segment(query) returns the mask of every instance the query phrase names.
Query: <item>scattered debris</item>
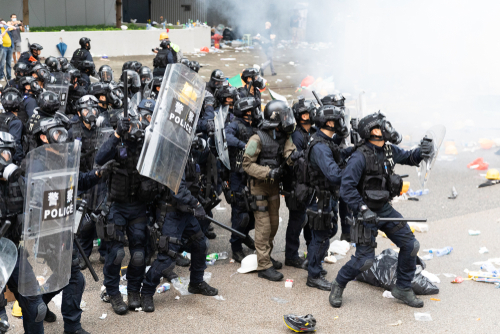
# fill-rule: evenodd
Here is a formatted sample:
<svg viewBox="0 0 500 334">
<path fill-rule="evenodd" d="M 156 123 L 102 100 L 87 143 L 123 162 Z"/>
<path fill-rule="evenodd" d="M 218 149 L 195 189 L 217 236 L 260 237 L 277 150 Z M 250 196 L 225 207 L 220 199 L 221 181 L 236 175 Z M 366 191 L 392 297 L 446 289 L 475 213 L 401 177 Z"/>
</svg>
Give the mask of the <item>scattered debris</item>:
<svg viewBox="0 0 500 334">
<path fill-rule="evenodd" d="M 394 323 L 388 324 L 390 326 L 397 326 L 402 325 L 403 322 L 400 320 L 398 320 L 398 321 Z"/>
<path fill-rule="evenodd" d="M 481 232 L 478 230 L 468 230 L 469 235 L 472 236 L 476 236 L 480 234 Z"/>
<path fill-rule="evenodd" d="M 421 259 L 425 261 L 429 261 L 429 260 L 433 259 L 433 255 L 431 252 L 430 254 L 420 257 Z"/>
<path fill-rule="evenodd" d="M 422 270 L 421 274 L 427 278 L 428 278 L 430 282 L 435 283 L 440 283 L 440 279 L 435 275 L 425 270 Z"/>
<path fill-rule="evenodd" d="M 449 273 L 444 273 L 443 275 L 446 277 L 451 278 L 458 277 L 456 275 Z"/>
<path fill-rule="evenodd" d="M 424 233 L 429 231 L 429 225 L 425 223 L 408 222 L 407 224 L 412 228 L 412 230 L 419 232 Z"/>
<path fill-rule="evenodd" d="M 344 240 L 342 241 L 338 240 L 334 240 L 330 245 L 329 249 L 327 250 L 332 254 L 339 254 L 345 256 L 349 250 L 350 249 L 350 245 L 348 241 Z"/>
<path fill-rule="evenodd" d="M 276 303 L 284 304 L 288 302 L 289 301 L 276 297 L 272 297 L 271 300 L 278 302 Z"/>
<path fill-rule="evenodd" d="M 221 301 L 225 301 L 224 297 L 220 295 L 217 295 L 213 297 L 216 298 L 214 299 Z"/>
<path fill-rule="evenodd" d="M 107 316 L 106 312 L 105 314 L 104 312 L 101 316 L 100 318 L 99 316 L 99 319 L 104 320 Z"/>
<path fill-rule="evenodd" d="M 324 258 L 324 262 L 327 263 L 333 264 L 337 262 L 337 258 L 334 256 L 329 252 L 328 251 L 328 256 Z"/>
<path fill-rule="evenodd" d="M 192 294 L 188 291 L 188 287 L 190 279 L 185 277 L 179 277 L 174 279 L 173 280 L 172 278 L 171 283 L 174 288 L 179 291 L 181 295 L 188 295 Z M 203 280 L 208 283 L 209 283 L 212 275 L 213 274 L 209 272 L 205 272 L 204 275 Z"/>
<path fill-rule="evenodd" d="M 285 287 L 288 288 L 292 288 L 293 286 L 294 280 L 292 279 L 287 279 L 285 282 Z"/>
<path fill-rule="evenodd" d="M 423 313 L 415 312 L 414 314 L 415 320 L 420 321 L 433 321 L 431 316 L 429 312 Z"/>
<path fill-rule="evenodd" d="M 452 189 L 451 196 L 447 197 L 450 199 L 456 199 L 458 195 L 458 192 L 457 192 L 455 187 L 453 185 Z"/>
<path fill-rule="evenodd" d="M 177 296 L 176 295 L 175 300 L 179 300 L 180 298 L 181 297 Z"/>
<path fill-rule="evenodd" d="M 461 277 L 459 276 L 457 277 L 452 281 L 450 282 L 453 283 L 457 283 L 455 284 L 461 283 L 465 280 Z"/>
<path fill-rule="evenodd" d="M 387 291 L 387 290 L 383 292 L 383 297 L 386 298 L 392 299 L 394 298 L 391 292 L 392 291 Z"/>
<path fill-rule="evenodd" d="M 472 162 L 467 165 L 467 168 L 471 169 L 480 170 L 487 170 L 489 165 L 486 161 L 485 163 L 482 157 L 476 159 Z"/>
<path fill-rule="evenodd" d="M 479 249 L 479 253 L 482 254 L 489 253 L 488 249 L 486 247 L 482 247 Z"/>
<path fill-rule="evenodd" d="M 453 248 L 448 246 L 441 249 L 433 249 L 423 250 L 433 254 L 434 254 L 439 257 L 450 254 L 453 249 Z"/>
<path fill-rule="evenodd" d="M 430 298 L 430 300 L 435 301 L 442 301 L 440 299 L 434 298 Z"/>
</svg>

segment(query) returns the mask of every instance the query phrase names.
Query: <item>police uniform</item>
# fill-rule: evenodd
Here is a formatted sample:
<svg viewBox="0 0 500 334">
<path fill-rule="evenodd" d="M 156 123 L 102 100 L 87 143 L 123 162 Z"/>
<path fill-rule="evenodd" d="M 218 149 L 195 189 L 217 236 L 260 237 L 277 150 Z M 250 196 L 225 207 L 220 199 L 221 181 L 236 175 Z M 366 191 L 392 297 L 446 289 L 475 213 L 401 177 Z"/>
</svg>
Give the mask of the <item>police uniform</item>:
<svg viewBox="0 0 500 334">
<path fill-rule="evenodd" d="M 153 76 L 163 76 L 165 72 L 166 68 L 168 64 L 173 64 L 177 63 L 177 53 L 170 47 L 171 48 L 167 48 L 163 49 L 163 48 L 159 49 L 157 54 L 153 60 L 153 64 L 154 68 L 153 72 Z"/>
<path fill-rule="evenodd" d="M 15 152 L 13 155 L 13 161 L 19 165 L 24 158 L 25 154 L 23 148 L 23 144 L 26 148 L 27 143 L 22 140 L 26 138 L 26 133 L 25 128 L 21 120 L 12 112 L 6 112 L 4 113 L 0 113 L 0 131 L 10 133 L 14 138 L 16 142 L 16 147 Z"/>
<path fill-rule="evenodd" d="M 380 217 L 402 218 L 401 214 L 394 209 L 389 202 L 390 198 L 400 195 L 393 192 L 401 189 L 391 190 L 389 181 L 394 172 L 394 164 L 400 164 L 418 166 L 422 159 L 419 148 L 411 151 L 407 151 L 387 142 L 382 148 L 369 143 L 365 143 L 354 152 L 347 164 L 342 180 L 340 192 L 341 196 L 353 211 L 355 213 L 360 212 L 361 206 L 366 205 Z M 365 224 L 361 225 L 373 231 L 370 238 L 361 244 L 357 242 L 355 255 L 341 268 L 336 279 L 339 286 L 343 288 L 360 273 L 370 268 L 374 261 L 377 230 L 383 231 L 388 237 L 400 250 L 398 259 L 397 276 L 396 286 L 404 289 L 411 288 L 411 284 L 416 268 L 416 256 L 419 249 L 419 244 L 407 223 L 389 222 L 375 224 Z M 387 182 L 382 183 L 386 186 L 381 186 L 382 182 L 376 182 L 385 178 Z M 351 240 L 354 236 L 352 230 Z"/>
<path fill-rule="evenodd" d="M 33 67 L 32 62 L 30 59 L 32 57 L 34 58 L 36 62 L 39 62 L 39 60 L 38 56 L 34 56 L 30 51 L 26 51 L 22 53 L 18 61 L 19 62 L 26 64 L 28 67 L 29 68 Z"/>
<path fill-rule="evenodd" d="M 231 221 L 232 227 L 246 235 L 255 227 L 255 217 L 249 206 L 249 194 L 245 194 L 245 189 L 247 185 L 247 181 L 248 177 L 244 171 L 242 166 L 243 154 L 246 144 L 254 133 L 254 129 L 249 122 L 242 118 L 238 117 L 234 117 L 233 121 L 225 126 L 226 137 L 229 153 L 229 157 L 231 170 L 229 178 L 230 194 L 225 198 L 231 202 Z M 245 240 L 232 233 L 230 241 L 233 254 L 238 251 L 242 251 L 242 244 Z"/>
<path fill-rule="evenodd" d="M 94 62 L 91 54 L 87 49 L 83 48 L 80 48 L 74 51 L 71 61 L 70 59 L 71 66 L 72 64 L 75 68 L 79 68 L 80 64 L 84 61 L 86 60 Z"/>
<path fill-rule="evenodd" d="M 273 248 L 273 242 L 279 226 L 279 208 L 280 204 L 279 185 L 279 180 L 275 180 L 271 183 L 268 177 L 270 170 L 281 166 L 283 162 L 296 148 L 290 137 L 283 135 L 277 140 L 274 139 L 274 130 L 258 130 L 256 134 L 251 137 L 247 143 L 243 159 L 243 169 L 251 178 L 248 184 L 250 189 L 251 195 L 255 197 L 257 210 L 254 210 L 255 222 L 255 244 L 257 252 L 258 262 L 258 271 L 265 270 L 271 267 L 272 265 L 270 256 Z"/>
<path fill-rule="evenodd" d="M 22 108 L 26 113 L 29 119 L 34 113 L 34 109 L 38 107 L 35 97 L 31 94 L 27 93 L 29 94 L 24 94 L 22 104 Z"/>
</svg>

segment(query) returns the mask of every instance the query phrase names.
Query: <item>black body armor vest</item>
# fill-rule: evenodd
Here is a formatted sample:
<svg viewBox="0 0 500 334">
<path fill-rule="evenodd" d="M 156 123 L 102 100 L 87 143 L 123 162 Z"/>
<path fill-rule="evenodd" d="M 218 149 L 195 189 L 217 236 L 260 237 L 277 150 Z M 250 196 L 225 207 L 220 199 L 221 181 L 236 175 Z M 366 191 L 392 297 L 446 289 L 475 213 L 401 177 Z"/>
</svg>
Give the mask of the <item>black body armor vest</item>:
<svg viewBox="0 0 500 334">
<path fill-rule="evenodd" d="M 237 148 L 238 147 L 229 146 L 228 149 L 231 170 L 239 173 L 243 173 L 242 162 L 243 155 L 244 151 Z M 237 123 L 238 127 L 238 134 L 237 138 L 244 143 L 248 143 L 249 139 L 254 134 L 254 130 L 251 126 L 247 126 L 241 119 L 236 118 L 232 121 Z"/>
<path fill-rule="evenodd" d="M 73 138 L 75 139 L 79 138 L 82 144 L 81 146 L 80 171 L 87 172 L 93 169 L 95 156 L 97 152 L 97 140 L 98 130 L 94 129 L 89 131 L 87 129 L 83 129 L 84 125 L 80 119 L 78 122 L 73 124 L 72 128 L 73 132 Z"/>
<path fill-rule="evenodd" d="M 283 155 L 285 143 L 287 139 L 286 136 L 275 140 L 265 131 L 259 130 L 258 129 L 257 134 L 261 140 L 262 148 L 258 158 L 257 163 L 262 166 L 267 166 L 272 169 L 280 167 L 284 161 Z"/>
</svg>

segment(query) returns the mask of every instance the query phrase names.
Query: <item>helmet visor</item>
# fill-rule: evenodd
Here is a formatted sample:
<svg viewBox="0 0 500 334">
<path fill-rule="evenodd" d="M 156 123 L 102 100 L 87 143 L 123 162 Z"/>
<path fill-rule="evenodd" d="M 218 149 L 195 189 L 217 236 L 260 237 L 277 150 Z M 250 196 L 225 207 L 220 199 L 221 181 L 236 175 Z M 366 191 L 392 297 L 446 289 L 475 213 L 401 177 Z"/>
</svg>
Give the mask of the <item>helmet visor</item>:
<svg viewBox="0 0 500 334">
<path fill-rule="evenodd" d="M 49 142 L 52 143 L 64 143 L 67 141 L 68 137 L 68 133 L 66 129 L 62 127 L 56 127 L 49 130 Z"/>
<path fill-rule="evenodd" d="M 288 133 L 292 132 L 295 130 L 296 122 L 295 118 L 291 109 L 287 107 L 279 111 L 280 117 L 281 125 L 284 131 Z"/>
</svg>

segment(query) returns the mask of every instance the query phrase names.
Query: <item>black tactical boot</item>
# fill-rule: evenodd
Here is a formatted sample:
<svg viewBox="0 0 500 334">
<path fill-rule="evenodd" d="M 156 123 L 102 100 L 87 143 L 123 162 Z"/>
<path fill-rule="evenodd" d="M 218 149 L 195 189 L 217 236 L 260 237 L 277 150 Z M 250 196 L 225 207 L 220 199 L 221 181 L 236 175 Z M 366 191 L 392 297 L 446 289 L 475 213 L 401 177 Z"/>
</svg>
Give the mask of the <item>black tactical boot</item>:
<svg viewBox="0 0 500 334">
<path fill-rule="evenodd" d="M 421 308 L 424 306 L 424 302 L 421 299 L 417 298 L 414 292 L 411 288 L 405 289 L 400 288 L 396 285 L 392 288 L 391 292 L 394 298 L 395 298 L 402 301 L 411 307 L 417 308 Z"/>
<path fill-rule="evenodd" d="M 340 287 L 340 286 L 335 279 L 332 283 L 332 287 L 331 292 L 329 296 L 329 301 L 332 307 L 339 308 L 341 307 L 342 303 L 342 295 L 345 288 Z"/>
<path fill-rule="evenodd" d="M 321 274 L 318 278 L 314 278 L 310 276 L 308 276 L 306 284 L 307 286 L 317 288 L 321 290 L 330 291 L 332 287 L 332 284 L 326 280 Z"/>
<path fill-rule="evenodd" d="M 255 245 L 255 243 L 253 239 L 252 239 L 248 234 L 244 240 L 243 239 L 243 244 L 247 246 L 248 248 L 252 250 L 256 250 Z"/>
<path fill-rule="evenodd" d="M 83 329 L 79 329 L 81 330 L 78 330 L 74 332 L 72 332 L 64 331 L 64 334 L 90 334 L 90 333 Z"/>
<path fill-rule="evenodd" d="M 268 279 L 266 280 L 275 281 L 280 281 L 284 277 L 282 273 L 278 272 L 274 267 L 271 267 L 265 270 L 262 270 L 258 272 L 258 277 Z"/>
<path fill-rule="evenodd" d="M 276 268 L 277 270 L 282 268 L 283 264 L 279 261 L 274 260 L 272 257 L 270 259 L 275 270 Z"/>
<path fill-rule="evenodd" d="M 86 267 L 88 267 L 86 263 L 82 257 L 79 257 L 79 262 L 80 270 L 82 271 L 86 269 L 88 268 Z"/>
<path fill-rule="evenodd" d="M 302 269 L 302 266 L 305 260 L 305 259 L 298 257 L 300 258 L 292 259 L 285 259 L 285 265 L 287 266 L 291 266 L 297 268 Z"/>
<path fill-rule="evenodd" d="M 178 255 L 175 260 L 177 266 L 185 267 L 189 267 L 191 262 L 190 261 L 188 258 L 181 255 Z"/>
<path fill-rule="evenodd" d="M 47 308 L 46 314 L 44 320 L 45 322 L 52 323 L 56 321 L 57 317 L 51 310 Z"/>
<path fill-rule="evenodd" d="M 203 282 L 197 284 L 193 284 L 189 283 L 188 288 L 188 292 L 195 294 L 201 294 L 207 296 L 214 296 L 218 294 L 218 290 L 217 289 L 210 286 L 204 281 L 201 281 Z"/>
<path fill-rule="evenodd" d="M 104 264 L 105 262 L 105 256 L 100 255 L 99 260 L 100 263 Z"/>
<path fill-rule="evenodd" d="M 123 315 L 127 313 L 128 309 L 127 305 L 123 300 L 121 293 L 116 294 L 118 295 L 110 296 L 110 300 L 114 312 L 119 315 Z"/>
<path fill-rule="evenodd" d="M 210 224 L 207 229 L 209 231 L 214 231 L 214 228 L 212 224 Z"/>
<path fill-rule="evenodd" d="M 344 240 L 350 243 L 351 241 L 350 233 L 342 233 L 340 239 L 341 241 L 345 241 Z"/>
<path fill-rule="evenodd" d="M 243 252 L 242 250 L 238 251 L 232 252 L 232 257 L 236 262 L 241 263 L 241 262 L 246 256 Z"/>
<path fill-rule="evenodd" d="M 321 276 L 326 276 L 328 272 L 324 269 L 322 265 L 321 266 L 321 273 L 320 271 Z"/>
<path fill-rule="evenodd" d="M 128 306 L 129 310 L 134 310 L 137 308 L 141 307 L 141 303 L 140 294 L 139 292 L 133 292 L 129 291 L 128 294 Z"/>
<path fill-rule="evenodd" d="M 216 236 L 217 236 L 215 232 L 211 231 L 209 231 L 207 230 L 205 234 L 205 235 L 208 239 L 212 239 L 211 240 L 216 238 Z"/>
<path fill-rule="evenodd" d="M 143 311 L 146 312 L 154 312 L 155 310 L 153 298 L 153 296 L 149 296 L 141 295 L 141 306 Z"/>
<path fill-rule="evenodd" d="M 5 314 L 5 318 L 1 320 L 0 321 L 0 334 L 6 333 L 9 330 L 10 326 L 10 325 L 6 318 L 8 317 Z"/>
</svg>

